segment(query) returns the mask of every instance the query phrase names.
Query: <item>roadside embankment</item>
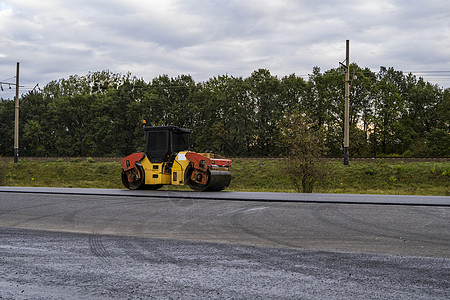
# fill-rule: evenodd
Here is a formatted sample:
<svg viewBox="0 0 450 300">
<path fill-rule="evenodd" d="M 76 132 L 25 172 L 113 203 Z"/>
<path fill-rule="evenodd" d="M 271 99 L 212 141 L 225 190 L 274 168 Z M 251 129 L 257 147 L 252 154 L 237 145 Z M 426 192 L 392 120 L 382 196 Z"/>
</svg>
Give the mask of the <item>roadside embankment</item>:
<svg viewBox="0 0 450 300">
<path fill-rule="evenodd" d="M 345 166 L 339 161 L 326 161 L 326 176 L 316 183 L 313 192 L 320 193 L 349 193 L 431 195 L 450 196 L 450 162 L 422 161 L 407 161 L 397 160 L 393 161 L 378 159 L 374 161 L 351 161 L 349 166 Z M 11 186 L 71 187 L 76 188 L 123 188 L 120 175 L 121 170 L 119 161 L 115 162 L 107 162 L 89 158 L 77 158 L 69 160 L 60 159 L 32 160 L 21 159 L 18 164 L 6 161 L 0 161 L 0 185 Z M 240 191 L 297 192 L 283 169 L 284 159 L 256 159 L 238 158 L 233 160 L 232 182 L 228 190 Z M 175 187 L 169 189 L 181 189 Z"/>
</svg>

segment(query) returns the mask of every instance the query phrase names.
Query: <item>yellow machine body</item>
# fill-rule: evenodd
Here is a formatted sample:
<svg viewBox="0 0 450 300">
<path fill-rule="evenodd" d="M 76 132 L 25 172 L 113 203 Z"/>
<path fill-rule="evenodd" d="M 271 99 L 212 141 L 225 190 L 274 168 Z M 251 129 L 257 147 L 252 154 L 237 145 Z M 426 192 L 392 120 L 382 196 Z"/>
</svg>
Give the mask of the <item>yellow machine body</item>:
<svg viewBox="0 0 450 300">
<path fill-rule="evenodd" d="M 186 159 L 185 154 L 188 152 L 179 152 L 173 163 L 151 163 L 146 156 L 141 161 L 142 166 L 144 170 L 145 185 L 185 185 L 186 171 L 188 167 L 190 162 Z M 170 169 L 170 164 L 172 166 Z"/>
</svg>

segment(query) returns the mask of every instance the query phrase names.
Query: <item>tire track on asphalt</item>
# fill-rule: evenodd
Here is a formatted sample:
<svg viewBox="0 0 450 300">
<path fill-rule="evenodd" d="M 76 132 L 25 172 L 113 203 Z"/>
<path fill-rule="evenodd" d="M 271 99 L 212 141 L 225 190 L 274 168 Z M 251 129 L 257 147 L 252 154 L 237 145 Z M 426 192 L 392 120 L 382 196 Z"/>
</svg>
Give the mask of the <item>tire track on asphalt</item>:
<svg viewBox="0 0 450 300">
<path fill-rule="evenodd" d="M 245 213 L 259 212 L 263 210 L 261 204 L 252 204 L 238 210 L 233 213 L 230 219 L 232 226 L 238 229 L 249 236 L 254 237 L 263 241 L 269 242 L 277 246 L 283 246 L 291 248 L 298 248 L 298 246 L 292 243 L 286 242 L 263 233 L 251 228 L 250 226 L 244 224 L 241 219 Z M 264 212 L 271 214 L 271 209 L 264 208 Z"/>
<path fill-rule="evenodd" d="M 330 212 L 330 209 L 325 210 L 318 207 L 313 211 L 313 216 L 318 220 L 331 228 L 336 228 L 336 230 L 347 230 L 349 238 L 352 236 L 351 232 L 369 238 L 378 238 L 398 240 L 421 243 L 427 245 L 431 245 L 447 247 L 450 246 L 450 240 L 443 239 L 440 237 L 433 237 L 427 234 L 416 231 L 403 229 L 389 225 L 388 222 L 376 222 L 376 223 L 359 218 L 347 212 L 342 205 L 335 205 L 332 211 L 332 216 L 326 214 Z M 424 208 L 414 210 L 421 214 Z M 401 219 L 404 216 L 397 216 Z M 382 219 L 382 214 L 378 216 Z"/>
<path fill-rule="evenodd" d="M 111 237 L 104 230 L 120 221 L 120 218 L 128 214 L 137 216 L 136 211 L 140 205 L 145 205 L 147 201 L 140 199 L 128 199 L 117 202 L 112 206 L 126 207 L 125 211 L 120 209 L 119 214 L 105 219 L 99 224 L 93 227 L 88 237 L 89 246 L 92 254 L 104 262 L 109 263 L 114 260 L 114 255 L 112 255 L 105 244 L 105 242 Z M 122 247 L 129 250 L 126 251 L 127 254 L 131 253 L 130 257 L 139 257 L 144 260 L 144 256 L 138 251 L 137 251 L 131 242 L 123 242 L 127 244 Z M 142 230 L 142 216 L 140 220 L 135 220 L 136 224 L 134 226 L 133 235 L 138 235 Z M 93 208 L 99 208 L 104 206 L 98 205 Z M 147 218 L 157 214 L 146 215 Z M 104 215 L 103 211 L 100 215 Z"/>
<path fill-rule="evenodd" d="M 177 263 L 172 256 L 168 255 L 167 251 L 153 244 L 139 238 L 133 238 L 135 239 L 130 239 L 118 241 L 117 245 L 124 253 L 126 255 L 132 259 L 142 263 L 157 263 L 166 262 Z M 166 198 L 157 200 L 157 202 L 165 202 L 172 207 L 174 211 L 176 210 L 184 212 L 190 212 L 188 211 L 200 201 L 192 196 L 181 199 L 172 197 L 169 191 Z M 161 216 L 157 213 L 153 214 L 144 216 L 140 215 L 140 218 L 135 220 L 136 224 L 134 226 L 133 233 L 138 237 L 145 229 L 149 229 L 143 225 L 149 222 L 154 216 L 158 221 Z M 177 232 L 179 228 L 183 226 L 183 224 L 175 224 L 175 226 L 171 229 L 172 235 Z M 167 237 L 162 238 L 158 238 L 158 240 L 166 241 L 166 240 L 170 234 L 169 229 L 162 234 Z M 141 200 L 132 202 L 136 205 L 142 205 L 147 203 Z M 138 207 L 138 206 L 134 209 L 128 207 L 128 212 L 134 212 Z M 185 221 L 185 223 L 190 221 Z"/>
</svg>

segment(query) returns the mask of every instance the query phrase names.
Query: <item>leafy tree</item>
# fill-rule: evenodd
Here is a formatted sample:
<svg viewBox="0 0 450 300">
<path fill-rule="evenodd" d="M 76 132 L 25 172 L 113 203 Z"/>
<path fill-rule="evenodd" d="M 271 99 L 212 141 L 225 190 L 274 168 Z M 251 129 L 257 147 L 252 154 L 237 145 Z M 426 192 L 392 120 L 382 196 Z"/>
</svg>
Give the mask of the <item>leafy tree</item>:
<svg viewBox="0 0 450 300">
<path fill-rule="evenodd" d="M 349 135 L 350 139 L 349 144 L 351 145 L 350 150 L 350 157 L 367 157 L 371 156 L 371 151 L 369 142 L 367 137 L 367 133 L 362 129 L 357 126 L 353 125 L 349 127 Z"/>
<path fill-rule="evenodd" d="M 14 136 L 14 101 L 10 100 L 6 100 L 0 99 L 0 156 L 13 156 Z"/>
<path fill-rule="evenodd" d="M 56 151 L 59 155 L 66 156 L 78 156 L 82 157 L 91 155 L 92 139 L 91 140 L 90 114 L 92 101 L 90 95 L 75 95 L 71 97 L 66 96 L 55 99 L 50 103 L 48 107 L 52 117 L 52 124 L 54 135 Z"/>
<path fill-rule="evenodd" d="M 434 156 L 440 156 L 449 157 L 450 155 L 450 135 L 448 131 L 442 129 L 434 128 L 433 128 L 428 135 L 427 140 L 427 144 L 430 150 L 430 154 Z"/>
<path fill-rule="evenodd" d="M 23 132 L 23 138 L 27 141 L 26 144 L 29 151 L 29 155 L 36 156 L 44 156 L 49 155 L 47 151 L 46 146 L 47 139 L 45 138 L 45 134 L 42 127 L 38 121 L 34 120 L 28 120 L 24 127 Z"/>
<path fill-rule="evenodd" d="M 308 83 L 301 77 L 296 76 L 295 74 L 291 74 L 291 75 L 281 78 L 280 86 L 279 91 L 280 95 L 279 96 L 280 101 L 279 102 L 282 106 L 283 111 L 293 110 L 300 107 L 307 96 L 307 89 Z"/>
<path fill-rule="evenodd" d="M 54 117 L 55 117 L 50 109 L 50 103 L 58 100 L 57 99 L 48 97 L 38 91 L 32 91 L 22 96 L 20 103 L 20 123 L 19 127 L 20 133 L 20 139 L 19 143 L 21 150 L 21 155 L 26 156 L 53 156 L 57 155 L 55 144 L 54 131 L 55 126 L 54 121 Z"/>
<path fill-rule="evenodd" d="M 148 86 L 143 80 L 134 78 L 124 82 L 117 90 L 112 90 L 109 94 L 108 100 L 109 106 L 106 111 L 109 116 L 110 122 L 109 127 L 112 129 L 108 130 L 112 135 L 106 139 L 112 141 L 111 150 L 108 152 L 115 155 L 127 155 L 137 150 L 143 150 L 143 136 L 141 120 L 148 117 L 145 113 L 144 105 Z M 99 121 L 103 121 L 100 117 Z"/>
<path fill-rule="evenodd" d="M 282 142 L 284 138 L 282 125 L 288 111 L 293 111 L 307 119 L 308 130 L 322 132 L 326 155 L 342 156 L 344 105 L 344 75 L 338 68 L 322 72 L 315 66 L 307 81 L 293 74 L 278 78 L 265 69 L 257 69 L 248 77 L 218 76 L 197 84 L 189 74 L 170 78 L 166 75 L 158 76 L 148 83 L 129 74 L 123 75 L 105 71 L 90 73 L 84 76 L 74 75 L 50 82 L 42 90 L 30 92 L 22 96 L 20 110 L 20 154 L 26 156 L 121 156 L 137 150 L 142 150 L 144 145 L 140 119 L 147 119 L 149 125 L 175 125 L 194 129 L 192 140 L 196 150 L 201 151 L 209 150 L 229 156 L 276 156 L 289 153 L 289 148 Z M 434 155 L 448 155 L 448 145 L 450 110 L 450 89 L 444 90 L 410 74 L 406 75 L 391 68 L 381 68 L 378 74 L 351 63 L 350 116 L 350 156 L 375 154 Z M 14 113 L 14 102 L 1 99 L 0 104 L 0 155 L 12 155 L 13 149 Z"/>
<path fill-rule="evenodd" d="M 279 102 L 280 86 L 280 82 L 276 76 L 272 76 L 268 70 L 264 69 L 260 69 L 253 72 L 250 77 L 246 79 L 246 81 L 249 87 L 249 101 L 255 108 L 255 119 L 256 123 L 255 138 L 255 145 L 254 154 L 262 156 L 275 156 L 281 152 L 276 146 L 278 142 L 277 138 L 279 137 L 278 121 L 282 117 L 283 113 L 284 104 Z"/>
<path fill-rule="evenodd" d="M 315 127 L 320 128 L 326 123 L 327 115 L 327 111 L 326 98 L 324 94 L 325 92 L 326 85 L 323 79 L 323 75 L 321 72 L 319 67 L 314 67 L 312 73 L 309 77 L 308 84 L 306 88 L 306 92 L 305 97 L 300 106 L 300 110 L 310 117 L 312 122 Z"/>
<path fill-rule="evenodd" d="M 372 143 L 375 151 L 373 152 L 387 154 L 394 153 L 397 146 L 401 144 L 401 135 L 395 130 L 399 128 L 399 121 L 406 112 L 404 99 L 402 96 L 404 89 L 405 81 L 402 72 L 396 71 L 392 68 L 387 69 L 382 66 L 379 73 L 379 80 L 374 101 L 374 126 Z"/>
<path fill-rule="evenodd" d="M 441 93 L 437 104 L 435 109 L 436 111 L 436 128 L 442 129 L 447 131 L 447 133 L 450 133 L 450 88 L 447 88 Z"/>
<path fill-rule="evenodd" d="M 369 127 L 373 118 L 373 100 L 375 96 L 375 89 L 377 82 L 376 74 L 368 68 L 361 69 L 357 64 L 350 64 L 350 71 L 351 75 L 350 78 L 351 82 L 350 89 L 350 125 L 362 128 L 367 137 L 369 131 Z"/>
<path fill-rule="evenodd" d="M 196 89 L 196 83 L 190 75 L 183 75 L 173 78 L 169 78 L 166 74 L 152 80 L 149 95 L 147 95 L 148 112 L 152 117 L 151 124 L 156 125 L 174 125 L 182 127 L 190 127 L 194 122 L 191 115 L 193 102 L 192 98 Z"/>
<path fill-rule="evenodd" d="M 255 112 L 254 107 L 248 98 L 246 84 L 242 78 L 238 78 L 226 76 L 219 76 L 211 79 L 198 87 L 198 93 L 196 96 L 196 106 L 193 113 L 197 121 L 194 128 L 194 135 L 197 147 L 204 150 L 210 150 L 234 157 L 249 154 L 255 130 Z"/>
<path fill-rule="evenodd" d="M 343 151 L 342 145 L 343 137 L 344 103 L 344 87 L 345 77 L 339 70 L 335 69 L 330 70 L 322 74 L 319 67 L 314 67 L 307 86 L 307 93 L 300 107 L 303 112 L 309 116 L 315 128 L 326 128 L 325 133 L 325 143 L 329 155 L 339 156 Z"/>
</svg>

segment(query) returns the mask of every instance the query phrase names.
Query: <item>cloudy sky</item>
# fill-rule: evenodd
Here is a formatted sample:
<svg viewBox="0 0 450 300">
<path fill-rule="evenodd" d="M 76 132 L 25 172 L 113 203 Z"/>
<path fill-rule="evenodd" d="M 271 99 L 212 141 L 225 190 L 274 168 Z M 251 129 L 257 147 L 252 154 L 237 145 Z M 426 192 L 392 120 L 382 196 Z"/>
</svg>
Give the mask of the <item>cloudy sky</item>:
<svg viewBox="0 0 450 300">
<path fill-rule="evenodd" d="M 196 81 L 204 81 L 214 76 L 226 74 L 247 77 L 257 68 L 265 68 L 280 77 L 294 73 L 306 77 L 316 65 L 324 71 L 338 66 L 345 58 L 345 40 L 350 39 L 350 61 L 377 72 L 380 66 L 393 67 L 397 70 L 414 73 L 445 88 L 450 88 L 450 2 L 446 0 L 419 1 L 415 0 L 316 0 L 153 0 L 0 0 L 0 81 L 15 82 L 16 62 L 20 62 L 20 78 L 23 92 L 31 89 L 38 83 L 42 87 L 52 80 L 66 78 L 70 75 L 106 70 L 123 74 L 130 72 L 135 76 L 149 81 L 160 74 L 176 75 L 191 74 Z M 4 91 L 0 91 L 0 97 L 7 98 L 15 93 L 3 84 Z"/>
</svg>

